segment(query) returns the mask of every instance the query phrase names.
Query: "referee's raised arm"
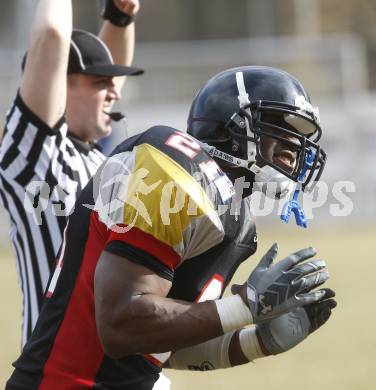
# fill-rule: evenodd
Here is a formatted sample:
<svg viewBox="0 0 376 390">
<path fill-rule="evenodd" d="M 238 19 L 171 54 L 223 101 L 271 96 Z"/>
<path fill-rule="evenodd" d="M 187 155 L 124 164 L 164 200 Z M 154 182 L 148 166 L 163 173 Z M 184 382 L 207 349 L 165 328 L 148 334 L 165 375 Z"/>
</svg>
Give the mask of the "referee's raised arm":
<svg viewBox="0 0 376 390">
<path fill-rule="evenodd" d="M 140 8 L 139 0 L 115 0 L 113 3 L 121 13 L 119 14 L 113 8 L 115 15 L 110 13 L 111 8 L 107 6 L 101 11 L 105 19 L 99 34 L 99 36 L 102 40 L 107 45 L 111 52 L 115 64 L 129 66 L 132 64 L 134 56 L 135 42 L 135 25 L 134 20 Z M 127 77 L 116 77 L 114 81 L 118 92 L 120 93 L 121 89 Z M 116 14 L 120 16 L 119 20 L 114 20 Z M 121 14 L 129 16 L 125 18 L 121 18 Z M 107 5 L 112 3 L 107 1 Z"/>
<path fill-rule="evenodd" d="M 30 36 L 30 41 L 23 75 L 20 88 L 20 93 L 22 98 L 31 111 L 35 114 L 50 127 L 54 127 L 65 111 L 67 88 L 67 72 L 70 43 L 72 28 L 72 0 L 40 0 L 38 4 Z"/>
<path fill-rule="evenodd" d="M 11 239 L 16 256 L 23 297 L 23 320 L 22 345 L 29 338 L 37 320 L 50 274 L 56 264 L 55 259 L 62 242 L 63 233 L 77 197 L 106 157 L 96 142 L 112 132 L 112 107 L 121 96 L 116 79 L 123 83 L 124 76 L 143 74 L 141 69 L 128 66 L 133 57 L 134 43 L 134 16 L 138 9 L 138 0 L 106 0 L 102 15 L 104 19 L 103 31 L 109 45 L 93 33 L 72 28 L 72 0 L 38 0 L 30 34 L 30 42 L 25 58 L 20 88 L 7 114 L 4 131 L 0 144 L 0 201 L 7 211 L 11 228 Z M 91 1 L 95 10 L 98 2 Z M 132 15 L 125 13 L 129 9 Z"/>
</svg>

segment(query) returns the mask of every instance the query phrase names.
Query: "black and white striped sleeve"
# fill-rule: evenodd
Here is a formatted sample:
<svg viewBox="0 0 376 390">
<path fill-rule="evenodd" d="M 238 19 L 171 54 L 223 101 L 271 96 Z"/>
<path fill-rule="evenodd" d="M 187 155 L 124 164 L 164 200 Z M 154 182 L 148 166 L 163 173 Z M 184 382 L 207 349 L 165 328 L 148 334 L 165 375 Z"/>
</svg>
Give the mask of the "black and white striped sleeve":
<svg viewBox="0 0 376 390">
<path fill-rule="evenodd" d="M 19 94 L 18 94 L 13 105 L 8 114 L 0 149 L 0 167 L 3 175 L 8 179 L 13 180 L 23 187 L 26 187 L 29 182 L 36 179 L 45 180 L 51 167 L 51 162 L 59 153 L 60 145 L 67 130 L 67 126 L 63 118 L 60 119 L 54 128 L 51 128 L 35 115 L 25 104 Z"/>
</svg>

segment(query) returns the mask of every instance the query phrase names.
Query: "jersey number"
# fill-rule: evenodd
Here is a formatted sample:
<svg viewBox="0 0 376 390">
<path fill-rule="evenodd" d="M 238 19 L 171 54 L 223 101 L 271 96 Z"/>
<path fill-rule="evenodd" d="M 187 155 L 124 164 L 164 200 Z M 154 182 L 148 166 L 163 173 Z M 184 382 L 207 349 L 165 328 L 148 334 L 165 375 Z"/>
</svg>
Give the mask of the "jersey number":
<svg viewBox="0 0 376 390">
<path fill-rule="evenodd" d="M 168 140 L 164 143 L 167 145 L 173 148 L 178 150 L 183 153 L 191 159 L 193 159 L 201 149 L 200 145 L 193 139 L 186 135 L 185 134 L 176 132 L 168 138 Z"/>
<path fill-rule="evenodd" d="M 202 302 L 210 300 L 214 300 L 219 299 L 222 293 L 223 287 L 223 277 L 215 273 L 212 277 L 206 284 L 202 290 L 199 296 L 196 300 L 196 302 Z"/>
</svg>

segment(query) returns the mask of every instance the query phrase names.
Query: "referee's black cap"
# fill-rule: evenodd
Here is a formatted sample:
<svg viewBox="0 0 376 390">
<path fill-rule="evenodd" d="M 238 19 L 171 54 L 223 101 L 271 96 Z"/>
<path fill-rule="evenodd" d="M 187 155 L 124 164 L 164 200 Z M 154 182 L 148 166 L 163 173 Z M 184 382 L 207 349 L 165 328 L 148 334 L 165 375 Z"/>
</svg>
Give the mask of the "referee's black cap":
<svg viewBox="0 0 376 390">
<path fill-rule="evenodd" d="M 114 64 L 112 56 L 107 46 L 100 38 L 89 32 L 75 29 L 72 33 L 67 74 L 80 73 L 101 76 L 115 77 L 118 76 L 135 76 L 143 74 L 144 70 L 134 67 L 125 66 Z M 25 55 L 22 62 L 22 69 L 24 69 L 26 59 L 26 55 Z"/>
<path fill-rule="evenodd" d="M 68 70 L 68 74 L 77 73 L 91 74 L 101 76 L 115 76 L 140 75 L 144 73 L 143 69 L 119 65 L 114 64 L 112 56 L 109 50 L 103 41 L 93 34 L 82 30 L 73 30 L 70 50 Z"/>
</svg>

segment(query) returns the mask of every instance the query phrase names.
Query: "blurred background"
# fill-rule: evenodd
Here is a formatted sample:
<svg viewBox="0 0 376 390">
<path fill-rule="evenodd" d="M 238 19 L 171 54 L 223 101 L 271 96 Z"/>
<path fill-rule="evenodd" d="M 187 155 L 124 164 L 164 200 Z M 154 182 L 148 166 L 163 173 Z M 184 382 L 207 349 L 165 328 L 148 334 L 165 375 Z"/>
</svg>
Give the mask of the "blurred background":
<svg viewBox="0 0 376 390">
<path fill-rule="evenodd" d="M 328 163 L 322 179 L 328 185 L 328 201 L 313 200 L 316 206 L 323 205 L 314 209 L 309 230 L 299 230 L 292 221 L 287 226 L 279 222 L 275 211 L 271 216 L 259 218 L 260 253 L 239 271 L 234 278 L 242 281 L 256 261 L 273 241 L 279 241 L 282 255 L 303 246 L 314 245 L 328 262 L 332 277 L 331 286 L 337 290 L 339 305 L 330 323 L 304 343 L 289 353 L 239 368 L 212 373 L 167 373 L 173 380 L 173 389 L 205 389 L 212 385 L 219 389 L 296 389 L 347 390 L 376 389 L 376 375 L 374 367 L 376 313 L 373 270 L 375 255 L 371 249 L 376 238 L 376 19 L 376 2 L 372 0 L 206 0 L 141 0 L 141 11 L 137 19 L 137 43 L 134 64 L 147 70 L 143 77 L 129 79 L 123 92 L 124 97 L 117 108 L 127 114 L 130 134 L 142 131 L 155 124 L 165 124 L 184 130 L 191 101 L 200 86 L 215 73 L 230 67 L 245 65 L 263 65 L 279 67 L 293 74 L 305 85 L 314 104 L 319 106 L 323 131 L 322 144 L 328 154 Z M 27 47 L 31 21 L 37 0 L 2 1 L 0 20 L 0 124 L 2 128 L 6 112 L 15 96 L 19 84 L 21 59 Z M 9 243 L 7 218 L 0 209 L 0 302 L 2 310 L 0 328 L 0 384 L 11 372 L 10 362 L 19 354 L 21 296 L 18 287 L 14 260 Z M 75 26 L 97 33 L 100 23 L 97 2 L 90 0 L 74 0 Z M 347 196 L 353 206 L 338 215 L 333 216 L 333 207 L 344 207 L 332 192 L 336 182 L 351 182 Z M 117 125 L 109 149 L 124 137 L 125 132 L 121 125 Z"/>
</svg>

